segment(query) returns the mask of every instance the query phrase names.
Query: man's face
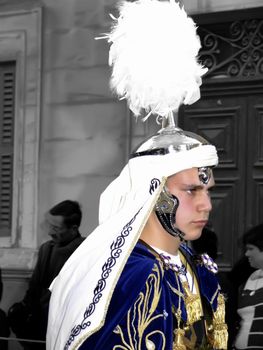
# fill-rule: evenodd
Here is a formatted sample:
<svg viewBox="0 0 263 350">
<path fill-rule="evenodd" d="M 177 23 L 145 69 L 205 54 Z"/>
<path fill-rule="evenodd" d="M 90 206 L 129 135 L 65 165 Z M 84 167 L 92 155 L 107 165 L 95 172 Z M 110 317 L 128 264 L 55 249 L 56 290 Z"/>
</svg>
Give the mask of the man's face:
<svg viewBox="0 0 263 350">
<path fill-rule="evenodd" d="M 56 215 L 51 215 L 50 213 L 46 213 L 45 218 L 45 226 L 47 230 L 49 235 L 50 235 L 54 242 L 59 243 L 63 243 L 69 241 L 72 237 L 72 228 L 68 228 L 64 223 L 64 217 L 62 216 Z"/>
<path fill-rule="evenodd" d="M 263 251 L 262 251 L 256 246 L 252 244 L 247 244 L 246 247 L 245 255 L 246 255 L 251 266 L 252 267 L 258 269 L 258 268 L 262 269 L 263 267 Z"/>
<path fill-rule="evenodd" d="M 210 212 L 212 208 L 209 191 L 214 185 L 214 178 L 211 170 L 211 176 L 207 184 L 201 182 L 198 170 L 198 168 L 192 168 L 180 172 L 169 177 L 166 184 L 170 193 L 177 197 L 179 201 L 179 205 L 176 212 L 176 227 L 185 234 L 184 238 L 187 240 L 194 240 L 200 237 L 203 227 L 207 224 Z"/>
</svg>

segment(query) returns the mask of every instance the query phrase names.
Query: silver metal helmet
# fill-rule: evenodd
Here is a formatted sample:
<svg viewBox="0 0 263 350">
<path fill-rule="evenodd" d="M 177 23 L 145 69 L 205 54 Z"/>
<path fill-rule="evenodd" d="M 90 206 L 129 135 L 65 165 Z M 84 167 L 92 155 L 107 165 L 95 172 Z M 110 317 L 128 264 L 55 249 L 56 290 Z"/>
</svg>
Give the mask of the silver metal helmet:
<svg viewBox="0 0 263 350">
<path fill-rule="evenodd" d="M 200 146 L 209 145 L 209 142 L 199 135 L 191 132 L 182 130 L 175 125 L 173 114 L 171 112 L 167 118 L 163 118 L 162 127 L 156 134 L 152 136 L 137 147 L 137 149 L 131 154 L 130 158 L 151 155 L 164 155 L 170 153 L 178 153 L 183 151 L 187 151 Z M 184 233 L 179 230 L 175 225 L 176 223 L 176 212 L 179 205 L 180 204 L 178 198 L 169 192 L 168 188 L 165 185 L 155 205 L 155 212 L 161 224 L 165 230 L 173 236 L 178 236 L 183 240 Z M 205 184 L 207 184 L 211 176 L 211 167 L 200 167 L 198 170 L 200 181 Z"/>
<path fill-rule="evenodd" d="M 131 158 L 139 156 L 148 155 L 162 155 L 170 153 L 185 151 L 197 147 L 201 145 L 207 145 L 210 143 L 199 135 L 191 132 L 182 130 L 175 125 L 174 118 L 171 111 L 167 118 L 163 118 L 162 123 L 162 127 L 157 133 L 141 143 L 131 155 Z"/>
</svg>

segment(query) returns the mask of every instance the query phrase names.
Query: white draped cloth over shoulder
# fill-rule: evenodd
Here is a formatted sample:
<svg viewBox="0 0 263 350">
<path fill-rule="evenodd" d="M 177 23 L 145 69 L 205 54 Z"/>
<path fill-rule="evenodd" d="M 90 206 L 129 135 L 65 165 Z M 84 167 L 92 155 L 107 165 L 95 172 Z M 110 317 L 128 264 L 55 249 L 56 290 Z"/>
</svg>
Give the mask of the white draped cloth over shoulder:
<svg viewBox="0 0 263 350">
<path fill-rule="evenodd" d="M 186 169 L 197 167 L 216 166 L 218 161 L 216 149 L 211 145 L 202 145 L 193 149 L 161 155 L 149 155 L 132 158 L 124 168 L 120 175 L 111 183 L 101 195 L 99 213 L 99 226 L 93 231 L 70 257 L 51 286 L 51 295 L 47 335 L 47 350 L 77 349 L 89 336 L 103 326 L 113 291 L 125 264 L 140 235 L 149 215 L 153 209 L 167 177 Z"/>
</svg>

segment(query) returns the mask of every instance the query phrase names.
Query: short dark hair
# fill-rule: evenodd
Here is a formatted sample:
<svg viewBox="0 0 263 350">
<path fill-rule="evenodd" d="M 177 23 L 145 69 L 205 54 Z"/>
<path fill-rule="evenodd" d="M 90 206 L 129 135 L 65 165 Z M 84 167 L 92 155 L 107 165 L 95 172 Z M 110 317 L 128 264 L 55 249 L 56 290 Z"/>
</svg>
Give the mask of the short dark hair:
<svg viewBox="0 0 263 350">
<path fill-rule="evenodd" d="M 243 236 L 243 245 L 251 244 L 259 248 L 261 252 L 262 250 L 263 252 L 263 224 L 258 224 L 247 231 Z"/>
<path fill-rule="evenodd" d="M 49 210 L 49 214 L 56 216 L 63 216 L 64 218 L 64 223 L 68 228 L 71 227 L 75 225 L 79 228 L 81 221 L 82 217 L 82 213 L 80 205 L 77 201 L 67 200 L 65 200 L 57 204 Z"/>
</svg>

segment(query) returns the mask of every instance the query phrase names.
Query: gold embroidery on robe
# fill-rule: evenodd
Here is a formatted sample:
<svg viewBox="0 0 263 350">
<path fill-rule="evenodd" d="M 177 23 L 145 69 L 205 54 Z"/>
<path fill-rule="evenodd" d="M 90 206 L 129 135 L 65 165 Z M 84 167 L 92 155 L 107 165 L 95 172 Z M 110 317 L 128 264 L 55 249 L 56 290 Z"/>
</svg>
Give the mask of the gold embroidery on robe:
<svg viewBox="0 0 263 350">
<path fill-rule="evenodd" d="M 121 344 L 115 345 L 112 350 L 122 349 L 123 350 L 129 350 L 134 349 L 139 350 L 143 349 L 152 350 L 156 348 L 151 336 L 159 334 L 162 341 L 162 346 L 161 350 L 165 350 L 166 346 L 166 342 L 164 333 L 157 329 L 147 334 L 147 328 L 156 318 L 164 317 L 164 313 L 158 314 L 154 314 L 158 305 L 161 293 L 161 284 L 163 273 L 155 264 L 145 284 L 145 292 L 140 292 L 139 296 L 127 314 L 126 326 L 127 332 L 123 331 L 120 325 L 115 328 L 114 332 L 120 335 L 121 340 Z M 136 319 L 137 324 L 134 323 Z"/>
</svg>

